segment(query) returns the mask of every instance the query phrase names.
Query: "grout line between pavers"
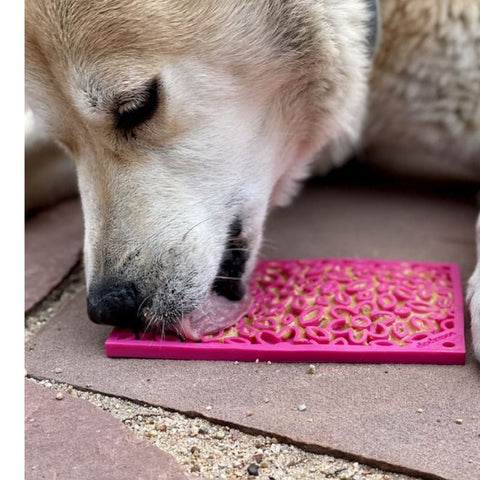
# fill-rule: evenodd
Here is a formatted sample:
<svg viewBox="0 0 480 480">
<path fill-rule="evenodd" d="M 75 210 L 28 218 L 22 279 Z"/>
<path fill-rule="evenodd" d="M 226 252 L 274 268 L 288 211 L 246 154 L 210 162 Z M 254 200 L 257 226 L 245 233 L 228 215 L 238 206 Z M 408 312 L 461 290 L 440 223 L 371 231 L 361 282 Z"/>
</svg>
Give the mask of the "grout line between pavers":
<svg viewBox="0 0 480 480">
<path fill-rule="evenodd" d="M 83 260 L 81 257 L 59 283 L 41 300 L 25 312 L 25 341 L 34 335 L 75 295 L 85 286 L 83 264 Z"/>
<path fill-rule="evenodd" d="M 122 401 L 146 409 L 155 409 L 161 412 L 157 414 L 144 413 L 135 415 L 131 417 L 119 418 L 124 424 L 138 435 L 151 441 L 148 435 L 142 435 L 126 422 L 133 420 L 138 416 L 153 417 L 162 415 L 162 411 L 169 414 L 178 415 L 189 421 L 199 420 L 208 422 L 214 426 L 224 427 L 236 430 L 242 434 L 254 437 L 268 437 L 274 439 L 275 443 L 283 444 L 294 447 L 307 454 L 332 457 L 342 462 L 362 463 L 369 467 L 383 470 L 385 474 L 396 474 L 412 476 L 417 479 L 432 480 L 448 480 L 444 478 L 427 472 L 423 472 L 358 455 L 352 454 L 339 450 L 299 441 L 286 436 L 264 431 L 260 429 L 237 424 L 219 419 L 210 417 L 196 411 L 181 411 L 171 408 L 152 404 L 123 396 L 119 396 L 61 382 L 54 379 L 27 374 L 26 377 L 55 390 L 66 391 L 70 393 L 74 390 L 86 394 L 86 400 L 117 418 L 115 414 L 107 407 L 98 405 L 89 398 L 89 394 L 115 401 Z M 361 478 L 370 479 L 371 476 L 353 477 L 360 480 Z M 169 449 L 162 446 L 167 452 Z M 204 472 L 198 472 L 204 476 Z"/>
</svg>

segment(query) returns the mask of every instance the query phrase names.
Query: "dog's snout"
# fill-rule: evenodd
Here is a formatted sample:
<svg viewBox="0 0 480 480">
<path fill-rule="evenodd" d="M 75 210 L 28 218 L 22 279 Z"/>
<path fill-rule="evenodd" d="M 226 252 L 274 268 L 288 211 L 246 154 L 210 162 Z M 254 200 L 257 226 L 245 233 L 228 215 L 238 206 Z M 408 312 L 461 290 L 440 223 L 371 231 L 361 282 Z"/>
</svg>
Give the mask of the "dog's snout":
<svg viewBox="0 0 480 480">
<path fill-rule="evenodd" d="M 136 325 L 138 312 L 141 302 L 138 290 L 134 283 L 118 283 L 108 282 L 90 289 L 87 299 L 87 312 L 89 317 L 94 323 L 111 325 L 125 327 L 131 327 Z"/>
</svg>

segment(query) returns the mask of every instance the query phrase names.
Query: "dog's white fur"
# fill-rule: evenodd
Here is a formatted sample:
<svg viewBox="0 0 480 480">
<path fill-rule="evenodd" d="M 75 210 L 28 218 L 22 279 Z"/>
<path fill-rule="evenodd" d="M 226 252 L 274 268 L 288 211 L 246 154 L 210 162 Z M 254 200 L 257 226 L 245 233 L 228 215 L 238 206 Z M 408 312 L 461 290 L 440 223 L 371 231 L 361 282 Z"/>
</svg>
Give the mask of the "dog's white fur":
<svg viewBox="0 0 480 480">
<path fill-rule="evenodd" d="M 194 303 L 200 310 L 215 277 L 231 222 L 239 216 L 244 224 L 243 234 L 252 250 L 246 274 L 251 270 L 261 241 L 262 226 L 269 207 L 286 204 L 298 188 L 298 181 L 308 176 L 313 159 L 315 170 L 324 172 L 344 162 L 354 151 L 365 151 L 371 161 L 394 163 L 397 169 L 422 168 L 428 175 L 455 175 L 478 180 L 480 173 L 480 5 L 474 0 L 382 1 L 382 44 L 371 72 L 366 43 L 368 13 L 364 0 L 277 0 L 239 1 L 110 0 L 101 4 L 68 0 L 26 0 L 26 59 L 28 100 L 40 124 L 69 151 L 76 163 L 86 225 L 85 260 L 88 286 L 122 270 L 143 282 L 144 292 L 163 291 L 154 295 L 153 310 L 162 311 L 175 303 L 182 308 Z M 126 139 L 115 131 L 112 119 L 112 96 L 137 90 L 155 75 L 161 79 L 161 105 L 153 118 L 135 130 L 135 138 Z M 480 266 L 471 280 L 471 310 L 476 354 L 480 357 Z M 405 158 L 414 160 L 405 167 Z"/>
</svg>

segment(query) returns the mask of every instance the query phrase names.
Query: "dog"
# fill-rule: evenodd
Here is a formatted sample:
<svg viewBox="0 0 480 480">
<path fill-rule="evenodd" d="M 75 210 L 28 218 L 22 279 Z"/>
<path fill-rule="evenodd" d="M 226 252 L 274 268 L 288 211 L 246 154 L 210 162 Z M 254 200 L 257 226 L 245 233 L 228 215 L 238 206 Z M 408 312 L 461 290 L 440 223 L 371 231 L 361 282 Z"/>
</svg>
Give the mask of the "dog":
<svg viewBox="0 0 480 480">
<path fill-rule="evenodd" d="M 328 172 L 356 154 L 397 171 L 416 170 L 433 177 L 461 178 L 476 182 L 480 179 L 480 3 L 476 0 L 385 0 L 378 3 L 371 0 L 106 0 L 88 3 L 76 0 L 25 0 L 26 91 L 29 113 L 27 147 L 50 144 L 45 138 L 52 138 L 74 160 L 85 221 L 84 257 L 89 317 L 95 322 L 141 329 L 172 330 L 192 339 L 229 324 L 245 305 L 245 284 L 253 268 L 262 239 L 262 227 L 271 208 L 288 204 L 308 175 Z M 33 208 L 49 196 L 65 194 L 53 185 L 71 185 L 71 167 L 59 167 L 63 154 L 50 155 L 49 173 L 40 177 L 27 173 L 27 205 Z M 480 265 L 476 265 L 468 290 L 475 354 L 480 360 Z M 38 171 L 36 164 L 27 158 L 27 170 Z M 477 243 L 480 247 L 480 220 L 477 226 Z"/>
</svg>

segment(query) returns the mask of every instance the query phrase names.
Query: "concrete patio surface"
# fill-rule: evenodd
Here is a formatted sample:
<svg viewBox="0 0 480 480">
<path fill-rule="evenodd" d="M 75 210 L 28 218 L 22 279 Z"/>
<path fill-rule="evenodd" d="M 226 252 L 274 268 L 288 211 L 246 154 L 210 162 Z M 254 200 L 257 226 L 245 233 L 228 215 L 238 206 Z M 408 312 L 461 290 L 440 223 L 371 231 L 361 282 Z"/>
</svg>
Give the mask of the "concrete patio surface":
<svg viewBox="0 0 480 480">
<path fill-rule="evenodd" d="M 391 470 L 401 471 L 429 478 L 476 480 L 480 469 L 480 369 L 468 350 L 466 366 L 317 364 L 315 375 L 309 375 L 305 364 L 282 364 L 110 359 L 104 356 L 103 343 L 111 328 L 90 324 L 85 314 L 85 292 L 80 289 L 26 345 L 26 367 L 29 375 L 36 378 L 49 378 L 90 390 L 160 406 L 233 426 L 258 434 L 268 434 L 311 451 L 327 453 Z M 467 279 L 475 264 L 474 226 L 476 214 L 475 191 L 472 187 L 393 180 L 355 169 L 309 184 L 291 207 L 275 211 L 267 223 L 265 257 L 291 257 L 352 256 L 457 262 L 460 266 L 463 282 Z M 306 411 L 298 411 L 299 404 L 306 404 Z"/>
</svg>

